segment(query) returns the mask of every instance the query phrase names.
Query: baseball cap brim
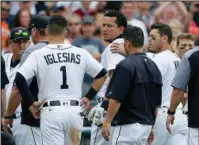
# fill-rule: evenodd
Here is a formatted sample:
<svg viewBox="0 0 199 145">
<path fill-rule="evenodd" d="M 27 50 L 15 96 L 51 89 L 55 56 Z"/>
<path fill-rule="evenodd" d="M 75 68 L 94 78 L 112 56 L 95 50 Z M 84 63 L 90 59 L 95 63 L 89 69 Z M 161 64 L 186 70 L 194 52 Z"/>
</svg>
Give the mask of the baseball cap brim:
<svg viewBox="0 0 199 145">
<path fill-rule="evenodd" d="M 24 39 L 27 40 L 31 40 L 29 38 L 25 37 L 18 37 L 13 39 L 10 41 L 15 41 Z"/>
</svg>

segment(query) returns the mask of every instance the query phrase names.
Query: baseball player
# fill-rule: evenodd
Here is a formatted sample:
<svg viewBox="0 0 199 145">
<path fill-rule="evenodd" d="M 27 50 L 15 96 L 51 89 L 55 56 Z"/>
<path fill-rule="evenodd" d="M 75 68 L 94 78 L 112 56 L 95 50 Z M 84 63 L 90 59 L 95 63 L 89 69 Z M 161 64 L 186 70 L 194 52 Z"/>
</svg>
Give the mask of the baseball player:
<svg viewBox="0 0 199 145">
<path fill-rule="evenodd" d="M 35 118 L 40 117 L 41 123 L 41 129 L 43 145 L 78 145 L 80 141 L 81 132 L 83 125 L 83 117 L 79 115 L 82 108 L 80 100 L 81 96 L 81 89 L 83 78 L 85 73 L 87 73 L 93 77 L 98 82 L 105 79 L 104 78 L 106 74 L 106 70 L 86 51 L 80 48 L 75 47 L 69 44 L 64 42 L 65 38 L 67 35 L 67 21 L 63 16 L 55 15 L 50 18 L 47 29 L 49 45 L 48 45 L 41 49 L 37 50 L 30 54 L 30 55 L 25 62 L 20 68 L 16 76 L 16 85 L 28 106 Z M 39 91 L 38 98 L 38 102 L 34 100 L 31 94 L 26 81 L 34 77 L 36 76 L 38 83 Z M 85 97 L 82 101 L 83 105 L 88 105 L 89 101 Z M 91 90 L 95 90 L 95 80 Z M 41 113 L 39 116 L 39 107 L 41 107 Z M 101 84 L 99 88 L 103 85 Z"/>
<path fill-rule="evenodd" d="M 31 134 L 30 133 L 28 137 L 28 133 L 26 136 L 26 140 L 29 142 L 26 144 L 33 144 L 40 145 L 42 144 L 40 128 L 40 121 L 39 119 L 35 119 L 29 110 L 29 109 L 24 100 L 18 92 L 17 94 L 14 92 L 18 91 L 16 87 L 14 87 L 10 96 L 10 98 L 7 110 L 6 116 L 13 116 L 14 113 L 21 101 L 22 110 L 21 123 L 22 124 L 24 124 L 29 127 L 27 128 Z M 41 48 L 47 45 L 47 35 L 45 32 L 45 27 L 46 29 L 48 23 L 49 17 L 45 16 L 41 16 L 37 15 L 39 16 L 34 16 L 32 25 L 31 30 L 32 28 L 32 37 L 33 43 L 36 45 L 33 45 L 26 49 L 23 54 L 20 62 L 20 66 L 22 65 L 30 54 L 31 53 L 36 50 Z M 38 87 L 36 78 L 34 77 L 33 79 L 29 81 L 29 87 L 31 92 L 37 101 L 38 100 L 37 96 L 38 94 Z M 6 124 L 12 125 L 12 118 L 7 119 L 9 118 L 5 119 L 5 121 Z"/>
<path fill-rule="evenodd" d="M 12 52 L 13 53 L 8 53 L 3 56 L 5 61 L 6 69 L 6 73 L 8 77 L 9 83 L 6 87 L 6 108 L 7 108 L 10 95 L 12 91 L 14 79 L 18 69 L 19 69 L 20 64 L 20 60 L 24 50 L 30 46 L 30 36 L 29 32 L 25 28 L 19 27 L 12 29 L 10 39 L 10 45 Z M 20 122 L 21 120 L 21 114 L 22 110 L 21 109 L 21 105 L 19 105 L 19 106 L 16 110 L 14 115 L 11 117 L 14 119 L 13 122 L 13 128 L 11 125 L 12 129 L 13 135 L 15 139 L 16 145 L 26 145 L 28 141 L 25 138 L 24 140 L 24 136 L 29 134 L 32 132 L 28 132 L 27 126 L 23 125 L 22 126 Z M 5 115 L 5 119 L 9 119 L 9 117 Z"/>
<path fill-rule="evenodd" d="M 162 89 L 162 104 L 158 111 L 158 114 L 154 128 L 155 130 L 155 136 L 154 145 L 169 145 L 178 144 L 182 145 L 186 144 L 187 126 L 187 119 L 186 115 L 183 114 L 182 109 L 182 104 L 179 105 L 177 110 L 176 113 L 176 118 L 175 125 L 172 126 L 172 134 L 169 134 L 169 133 L 166 129 L 165 125 L 167 113 L 167 111 L 170 105 L 170 99 L 172 91 L 171 83 L 174 76 L 177 68 L 180 62 L 180 60 L 178 56 L 174 53 L 169 50 L 172 38 L 172 33 L 171 29 L 168 25 L 160 23 L 156 23 L 158 24 L 153 24 L 151 27 L 151 31 L 149 35 L 149 50 L 150 50 L 157 53 L 154 57 L 153 59 L 156 64 L 158 67 L 162 75 L 162 80 L 163 84 Z"/>
<path fill-rule="evenodd" d="M 118 53 L 112 53 L 111 50 L 111 45 L 114 43 L 124 44 L 123 33 L 124 30 L 127 26 L 127 21 L 124 15 L 119 12 L 120 11 L 110 10 L 105 13 L 103 21 L 103 30 L 104 40 L 108 41 L 113 43 L 108 45 L 101 56 L 101 63 L 103 66 L 108 72 L 108 76 L 101 89 L 97 94 L 98 100 L 103 100 L 98 98 L 104 98 L 107 87 L 116 67 L 116 66 L 119 62 L 125 58 L 124 56 Z M 102 126 L 104 115 L 103 117 L 104 112 L 104 108 L 100 107 L 101 103 L 98 104 L 98 105 L 91 110 L 88 118 L 93 121 L 92 127 L 91 130 L 91 138 L 90 145 L 108 145 L 111 143 L 104 139 L 101 133 L 101 124 Z"/>
<path fill-rule="evenodd" d="M 188 128 L 189 126 L 188 140 L 187 145 L 198 145 L 199 143 L 199 117 L 198 113 L 199 95 L 199 90 L 198 92 L 199 84 L 199 45 L 191 50 L 184 54 L 184 55 L 175 75 L 175 76 L 172 82 L 173 91 L 172 94 L 170 107 L 168 111 L 167 122 L 166 121 L 167 128 L 170 133 L 172 133 L 175 131 L 170 127 L 170 123 L 171 124 L 175 125 L 177 121 L 175 120 L 179 119 L 176 117 L 177 113 L 177 109 L 176 109 L 180 102 L 183 97 L 184 94 L 187 90 L 187 86 L 188 88 Z"/>
<path fill-rule="evenodd" d="M 106 95 L 109 99 L 109 104 L 108 111 L 103 124 L 102 133 L 106 140 L 112 140 L 112 145 L 120 144 L 121 145 L 133 144 L 146 145 L 149 136 L 151 131 L 151 135 L 152 139 L 154 130 L 153 131 L 152 125 L 154 125 L 157 112 L 158 108 L 161 104 L 162 80 L 161 74 L 156 64 L 143 53 L 144 37 L 142 30 L 138 27 L 128 27 L 124 32 L 124 37 L 125 41 L 124 46 L 128 57 L 117 65 L 115 72 L 110 82 Z M 110 136 L 110 128 L 111 122 L 115 127 L 114 132 L 112 138 Z"/>
</svg>

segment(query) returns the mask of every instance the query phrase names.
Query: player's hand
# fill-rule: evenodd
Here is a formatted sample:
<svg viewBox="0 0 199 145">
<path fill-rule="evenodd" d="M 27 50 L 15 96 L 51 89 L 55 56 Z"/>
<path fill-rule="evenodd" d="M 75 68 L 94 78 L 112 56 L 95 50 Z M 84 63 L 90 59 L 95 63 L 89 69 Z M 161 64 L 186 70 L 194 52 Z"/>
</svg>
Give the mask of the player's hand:
<svg viewBox="0 0 199 145">
<path fill-rule="evenodd" d="M 174 122 L 175 116 L 170 114 L 168 114 L 166 124 L 167 129 L 170 134 L 172 133 L 171 130 L 170 124 L 174 124 Z"/>
<path fill-rule="evenodd" d="M 154 128 L 152 128 L 150 134 L 148 138 L 148 145 L 152 145 L 152 144 L 154 140 L 155 133 L 154 132 Z"/>
<path fill-rule="evenodd" d="M 8 126 L 8 124 L 11 129 L 13 126 L 13 119 L 5 119 L 4 117 L 3 121 L 3 125 L 4 125 Z"/>
<path fill-rule="evenodd" d="M 34 102 L 29 108 L 30 112 L 32 113 L 34 118 L 37 119 L 39 119 L 40 115 L 40 108 L 43 102 L 42 102 L 36 101 L 38 102 Z"/>
<path fill-rule="evenodd" d="M 90 100 L 88 98 L 84 97 L 83 97 L 81 101 L 82 101 L 83 107 L 83 108 L 88 109 L 89 109 L 90 105 Z"/>
<path fill-rule="evenodd" d="M 126 56 L 126 53 L 124 48 L 124 44 L 122 43 L 112 43 L 110 47 L 111 47 L 111 52 L 115 53 L 119 53 L 125 56 Z"/>
<path fill-rule="evenodd" d="M 102 134 L 105 140 L 108 141 L 110 140 L 110 126 L 102 126 Z"/>
<path fill-rule="evenodd" d="M 10 134 L 8 130 L 8 125 L 7 127 L 8 123 L 7 125 L 8 122 L 5 121 L 9 119 L 7 119 L 3 118 L 1 119 L 2 129 L 6 134 Z M 10 122 L 11 125 L 9 126 L 12 127 L 12 124 L 13 120 L 11 119 L 9 120 L 12 120 L 12 122 Z"/>
</svg>

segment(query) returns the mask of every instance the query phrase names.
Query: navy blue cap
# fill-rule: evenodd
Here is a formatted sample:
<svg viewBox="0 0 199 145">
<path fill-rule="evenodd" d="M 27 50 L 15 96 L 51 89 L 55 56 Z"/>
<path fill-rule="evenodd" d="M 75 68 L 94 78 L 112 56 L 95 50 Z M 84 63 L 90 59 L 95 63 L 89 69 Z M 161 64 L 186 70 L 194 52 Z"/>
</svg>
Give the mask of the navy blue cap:
<svg viewBox="0 0 199 145">
<path fill-rule="evenodd" d="M 14 41 L 23 39 L 30 40 L 30 34 L 28 30 L 22 27 L 15 27 L 17 28 L 13 28 L 11 32 L 10 39 L 10 40 Z"/>
<path fill-rule="evenodd" d="M 31 28 L 39 28 L 43 29 L 47 28 L 49 19 L 51 17 L 47 16 L 41 15 L 37 15 L 33 17 L 32 25 Z"/>
</svg>

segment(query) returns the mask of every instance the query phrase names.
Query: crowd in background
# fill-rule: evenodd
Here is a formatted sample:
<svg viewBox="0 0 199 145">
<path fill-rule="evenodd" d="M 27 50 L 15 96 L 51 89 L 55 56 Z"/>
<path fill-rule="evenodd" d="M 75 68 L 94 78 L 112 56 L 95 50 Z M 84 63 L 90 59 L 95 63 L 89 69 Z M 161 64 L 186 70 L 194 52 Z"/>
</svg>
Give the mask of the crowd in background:
<svg viewBox="0 0 199 145">
<path fill-rule="evenodd" d="M 151 24 L 155 22 L 160 22 L 167 23 L 172 28 L 173 34 L 173 40 L 172 49 L 176 51 L 176 39 L 179 34 L 184 33 L 190 33 L 194 35 L 197 41 L 199 30 L 199 3 L 197 2 L 137 2 L 105 1 L 91 2 L 87 1 L 79 2 L 46 2 L 42 1 L 34 2 L 27 2 L 1 2 L 1 26 L 2 46 L 3 52 L 9 52 L 9 42 L 10 30 L 15 27 L 19 27 L 30 28 L 32 19 L 36 15 L 46 15 L 50 16 L 60 14 L 67 18 L 68 22 L 69 35 L 67 36 L 66 41 L 75 45 L 87 49 L 97 60 L 103 51 L 103 50 L 108 44 L 108 42 L 104 42 L 102 36 L 102 21 L 104 12 L 109 9 L 114 9 L 122 12 L 126 16 L 128 20 L 128 24 L 141 27 L 144 33 L 145 39 L 145 45 L 148 41 L 148 33 L 150 29 Z"/>
<path fill-rule="evenodd" d="M 1 24 L 2 52 L 5 53 L 11 52 L 9 44 L 9 38 L 11 30 L 16 27 L 23 27 L 31 31 L 32 21 L 35 15 L 46 15 L 50 16 L 57 15 L 62 15 L 67 19 L 68 23 L 68 36 L 66 37 L 66 41 L 78 47 L 85 49 L 95 58 L 99 61 L 100 60 L 100 56 L 105 48 L 108 46 L 109 42 L 103 40 L 102 29 L 103 16 L 106 10 L 112 9 L 120 11 L 126 16 L 129 25 L 136 26 L 140 27 L 144 33 L 144 39 L 145 47 L 147 50 L 148 38 L 148 34 L 150 30 L 150 27 L 153 23 L 160 22 L 168 24 L 171 28 L 173 32 L 172 51 L 178 54 L 180 53 L 177 47 L 177 36 L 183 33 L 187 33 L 192 34 L 184 37 L 189 37 L 196 40 L 196 45 L 198 44 L 199 32 L 199 2 L 143 2 L 121 1 L 87 1 L 65 2 L 61 1 L 55 2 L 49 2 L 39 1 L 37 2 L 25 1 L 23 2 L 1 2 Z M 83 95 L 87 92 L 93 80 L 86 74 L 83 87 Z"/>
</svg>

